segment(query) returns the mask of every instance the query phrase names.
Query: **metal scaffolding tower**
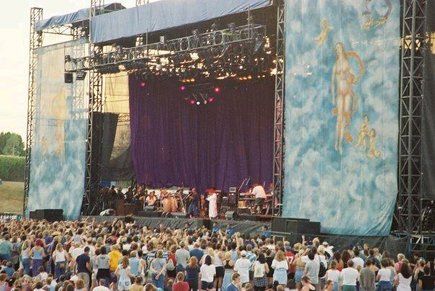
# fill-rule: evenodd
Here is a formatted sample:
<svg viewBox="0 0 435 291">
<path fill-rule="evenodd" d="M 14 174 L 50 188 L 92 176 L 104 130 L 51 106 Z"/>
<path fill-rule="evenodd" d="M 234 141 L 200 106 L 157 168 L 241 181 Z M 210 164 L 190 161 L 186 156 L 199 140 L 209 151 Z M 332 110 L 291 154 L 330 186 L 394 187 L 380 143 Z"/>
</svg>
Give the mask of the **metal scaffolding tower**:
<svg viewBox="0 0 435 291">
<path fill-rule="evenodd" d="M 94 112 L 102 112 L 103 106 L 103 77 L 101 73 L 93 69 L 89 71 L 89 81 L 88 118 L 88 122 L 86 146 L 86 162 L 85 185 L 85 192 L 82 210 L 83 214 L 94 214 L 95 207 L 94 198 L 99 190 L 100 174 L 99 167 L 100 169 L 99 163 L 94 163 L 94 157 L 93 155 L 95 146 L 101 146 L 101 141 L 94 140 Z M 91 5 L 89 19 L 89 55 L 91 58 L 96 57 L 102 53 L 102 47 L 95 45 L 92 41 L 92 18 L 97 15 L 99 11 L 104 5 L 104 0 L 91 0 Z"/>
<path fill-rule="evenodd" d="M 424 56 L 427 39 L 428 39 L 425 31 L 425 9 L 426 1 L 422 0 L 402 0 L 402 6 L 403 12 L 402 27 L 401 67 L 400 92 L 399 153 L 399 191 L 397 199 L 395 219 L 397 220 L 398 230 L 410 234 L 416 233 L 420 231 L 421 221 L 421 190 L 422 176 L 421 165 L 422 161 L 421 152 L 421 135 L 422 113 L 423 86 L 424 74 Z"/>
<path fill-rule="evenodd" d="M 30 34 L 29 57 L 29 68 L 28 91 L 27 120 L 26 152 L 25 167 L 25 181 L 24 188 L 23 211 L 25 213 L 27 208 L 27 204 L 29 191 L 30 177 L 31 156 L 33 141 L 34 116 L 35 110 L 35 94 L 37 90 L 38 83 L 35 82 L 35 72 L 37 64 L 37 56 L 35 50 L 42 46 L 43 38 L 43 33 L 40 31 L 36 31 L 35 26 L 37 22 L 43 19 L 43 9 L 41 8 L 32 7 L 30 11 Z"/>
<path fill-rule="evenodd" d="M 275 88 L 274 126 L 274 137 L 273 160 L 273 172 L 274 192 L 276 199 L 273 199 L 273 214 L 280 216 L 282 211 L 283 183 L 283 147 L 284 141 L 283 137 L 284 123 L 284 83 L 285 77 L 284 73 L 285 63 L 285 50 L 284 29 L 285 5 L 283 0 L 277 0 L 277 19 L 276 42 L 276 65 Z"/>
</svg>

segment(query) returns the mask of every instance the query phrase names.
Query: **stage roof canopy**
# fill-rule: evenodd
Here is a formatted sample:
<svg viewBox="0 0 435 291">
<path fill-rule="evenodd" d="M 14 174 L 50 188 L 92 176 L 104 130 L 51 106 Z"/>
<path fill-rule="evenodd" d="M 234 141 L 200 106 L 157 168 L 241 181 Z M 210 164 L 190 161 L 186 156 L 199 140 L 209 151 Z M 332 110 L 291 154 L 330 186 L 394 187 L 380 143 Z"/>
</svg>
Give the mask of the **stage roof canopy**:
<svg viewBox="0 0 435 291">
<path fill-rule="evenodd" d="M 109 14 L 104 14 L 96 16 L 92 21 L 92 40 L 95 44 L 123 38 L 131 37 L 142 34 L 149 33 L 196 23 L 228 15 L 235 14 L 272 5 L 272 0 L 161 0 L 137 7 L 116 11 Z"/>
<path fill-rule="evenodd" d="M 82 21 L 89 19 L 89 8 L 84 8 L 72 13 L 67 14 L 63 15 L 55 16 L 39 21 L 36 25 L 36 30 L 39 31 L 52 27 L 59 26 L 76 23 Z M 119 3 L 110 3 L 112 4 L 107 4 L 103 6 L 102 13 L 106 13 L 115 11 L 125 9 L 125 7 Z"/>
</svg>

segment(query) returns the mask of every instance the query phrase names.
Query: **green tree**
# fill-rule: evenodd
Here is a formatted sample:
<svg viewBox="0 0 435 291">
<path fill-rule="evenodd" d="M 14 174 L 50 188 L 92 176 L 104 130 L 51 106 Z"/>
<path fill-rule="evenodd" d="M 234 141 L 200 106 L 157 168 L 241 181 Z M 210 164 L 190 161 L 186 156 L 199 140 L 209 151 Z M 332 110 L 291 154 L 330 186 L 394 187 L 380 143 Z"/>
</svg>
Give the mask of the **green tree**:
<svg viewBox="0 0 435 291">
<path fill-rule="evenodd" d="M 0 133 L 0 154 L 18 156 L 22 156 L 25 154 L 23 141 L 20 135 L 13 133 L 8 132 L 6 133 Z"/>
</svg>

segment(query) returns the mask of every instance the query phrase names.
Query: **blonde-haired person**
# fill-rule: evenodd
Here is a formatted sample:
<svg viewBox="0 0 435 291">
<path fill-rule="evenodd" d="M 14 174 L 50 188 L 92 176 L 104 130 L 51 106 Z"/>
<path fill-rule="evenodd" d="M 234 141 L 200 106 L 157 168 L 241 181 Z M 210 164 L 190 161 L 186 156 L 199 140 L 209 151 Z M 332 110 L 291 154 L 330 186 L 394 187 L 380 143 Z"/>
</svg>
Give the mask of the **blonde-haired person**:
<svg viewBox="0 0 435 291">
<path fill-rule="evenodd" d="M 302 244 L 298 252 L 295 256 L 295 258 L 292 263 L 292 264 L 295 268 L 295 274 L 294 279 L 296 286 L 296 287 L 299 291 L 302 287 L 302 285 L 301 281 L 304 274 L 305 264 L 305 263 L 302 259 L 303 256 L 305 255 L 306 249 L 302 248 Z"/>
<path fill-rule="evenodd" d="M 167 265 L 166 259 L 163 258 L 163 252 L 162 250 L 158 250 L 156 254 L 156 258 L 153 259 L 150 265 L 150 269 L 152 277 L 153 284 L 158 288 L 159 288 L 163 289 L 164 287 L 165 278 L 166 274 L 166 263 Z"/>
<path fill-rule="evenodd" d="M 129 260 L 127 256 L 123 256 L 121 262 L 115 272 L 115 273 L 117 277 L 117 287 L 119 291 L 129 290 L 131 286 L 131 277 L 133 277 L 130 271 Z"/>
<path fill-rule="evenodd" d="M 274 285 L 282 285 L 286 286 L 287 284 L 287 272 L 289 268 L 287 260 L 283 251 L 279 250 L 276 254 L 271 266 L 273 270 L 274 268 L 273 281 Z"/>
</svg>

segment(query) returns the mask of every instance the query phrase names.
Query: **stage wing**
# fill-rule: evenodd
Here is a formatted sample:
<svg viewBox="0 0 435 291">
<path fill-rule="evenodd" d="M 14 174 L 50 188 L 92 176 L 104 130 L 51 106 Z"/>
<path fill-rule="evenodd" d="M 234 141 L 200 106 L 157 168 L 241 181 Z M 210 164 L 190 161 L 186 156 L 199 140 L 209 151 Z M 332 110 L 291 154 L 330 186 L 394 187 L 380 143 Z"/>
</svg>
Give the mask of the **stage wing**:
<svg viewBox="0 0 435 291">
<path fill-rule="evenodd" d="M 285 174 L 283 215 L 290 217 L 302 217 L 321 222 L 323 232 L 335 234 L 376 235 L 387 235 L 390 230 L 397 192 L 397 150 L 398 130 L 400 11 L 399 1 L 309 0 L 287 0 L 286 6 L 285 24 L 286 28 L 285 133 Z"/>
<path fill-rule="evenodd" d="M 64 56 L 69 54 L 72 58 L 85 56 L 86 44 L 82 41 L 74 41 L 65 43 L 44 47 L 37 50 L 36 84 L 34 122 L 33 139 L 31 161 L 28 211 L 39 209 L 63 209 L 65 217 L 69 219 L 75 219 L 79 217 L 84 190 L 87 120 L 87 107 L 85 90 L 88 80 L 76 80 L 72 83 L 65 83 L 64 76 Z"/>
</svg>

